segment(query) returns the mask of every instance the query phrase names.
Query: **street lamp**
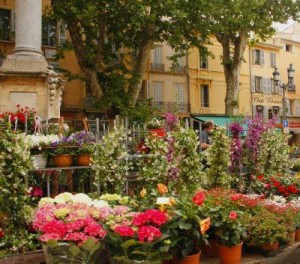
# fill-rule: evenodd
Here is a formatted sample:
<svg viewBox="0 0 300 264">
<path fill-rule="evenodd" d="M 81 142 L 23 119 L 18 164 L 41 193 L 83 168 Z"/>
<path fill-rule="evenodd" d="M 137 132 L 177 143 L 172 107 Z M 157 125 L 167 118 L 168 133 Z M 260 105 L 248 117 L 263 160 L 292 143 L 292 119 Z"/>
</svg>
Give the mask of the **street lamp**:
<svg viewBox="0 0 300 264">
<path fill-rule="evenodd" d="M 274 81 L 274 85 L 280 87 L 282 90 L 283 88 L 283 96 L 282 101 L 283 113 L 282 117 L 284 121 L 286 118 L 286 113 L 287 109 L 286 104 L 286 99 L 285 95 L 286 93 L 286 89 L 289 87 L 293 89 L 294 87 L 294 77 L 295 69 L 293 68 L 293 64 L 290 64 L 289 68 L 287 69 L 288 75 L 288 80 L 287 84 L 281 83 L 283 84 L 279 84 L 279 78 L 280 74 L 277 67 L 275 67 L 275 69 L 273 73 Z"/>
</svg>

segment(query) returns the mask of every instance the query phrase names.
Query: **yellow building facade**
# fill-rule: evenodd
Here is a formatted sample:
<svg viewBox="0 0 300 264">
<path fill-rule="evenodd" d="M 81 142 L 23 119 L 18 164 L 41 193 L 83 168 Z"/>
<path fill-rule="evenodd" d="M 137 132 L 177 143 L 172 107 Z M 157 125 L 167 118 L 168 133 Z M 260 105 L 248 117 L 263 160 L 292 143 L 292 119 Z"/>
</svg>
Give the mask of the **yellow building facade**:
<svg viewBox="0 0 300 264">
<path fill-rule="evenodd" d="M 198 115 L 225 115 L 225 101 L 226 86 L 223 68 L 221 62 L 222 46 L 212 37 L 212 44 L 207 46 L 207 50 L 214 56 L 208 56 L 197 49 L 191 49 L 186 56 L 178 59 L 178 67 L 172 69 L 172 64 L 168 58 L 174 54 L 174 50 L 162 43 L 155 44 L 151 52 L 147 73 L 143 77 L 144 81 L 141 97 L 152 98 L 153 104 L 164 112 L 170 111 L 178 113 L 180 116 L 187 117 L 191 114 Z M 290 89 L 288 88 L 285 93 L 287 108 L 287 119 L 291 122 L 300 122 L 300 58 L 299 25 L 297 24 L 287 30 L 275 36 L 266 42 L 257 44 L 253 47 L 247 47 L 244 56 L 244 60 L 241 70 L 239 96 L 239 107 L 236 114 L 254 115 L 259 111 L 267 120 L 275 115 L 282 116 L 282 106 L 283 90 L 274 86 L 272 74 L 276 66 L 280 73 L 280 78 L 284 83 L 288 82 L 287 69 L 291 63 L 295 70 L 294 86 Z M 63 60 L 55 62 L 53 57 L 56 53 L 55 45 L 59 42 L 64 41 L 68 38 L 67 32 L 63 26 L 49 21 L 43 21 L 43 33 L 42 50 L 49 64 L 67 69 L 74 74 L 80 74 L 80 69 L 73 51 L 66 52 Z M 80 80 L 66 81 L 63 97 L 61 111 L 65 118 L 72 120 L 81 119 L 84 110 L 86 111 L 90 106 L 86 96 L 84 83 Z M 6 55 L 12 54 L 14 47 L 14 0 L 0 0 L 0 17 L 2 21 L 0 33 L 0 63 Z M 43 7 L 50 5 L 51 0 L 43 0 Z"/>
</svg>

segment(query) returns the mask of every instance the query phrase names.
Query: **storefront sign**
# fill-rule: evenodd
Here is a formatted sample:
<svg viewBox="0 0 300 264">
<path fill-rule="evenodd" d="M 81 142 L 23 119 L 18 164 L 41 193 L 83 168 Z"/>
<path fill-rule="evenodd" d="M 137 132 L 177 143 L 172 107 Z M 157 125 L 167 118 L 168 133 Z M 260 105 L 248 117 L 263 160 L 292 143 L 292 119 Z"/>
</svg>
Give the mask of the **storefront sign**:
<svg viewBox="0 0 300 264">
<path fill-rule="evenodd" d="M 258 96 L 253 96 L 253 103 L 258 104 L 276 104 L 281 105 L 282 103 L 282 99 L 276 98 L 275 98 L 272 96 L 266 96 L 262 97 Z"/>
</svg>

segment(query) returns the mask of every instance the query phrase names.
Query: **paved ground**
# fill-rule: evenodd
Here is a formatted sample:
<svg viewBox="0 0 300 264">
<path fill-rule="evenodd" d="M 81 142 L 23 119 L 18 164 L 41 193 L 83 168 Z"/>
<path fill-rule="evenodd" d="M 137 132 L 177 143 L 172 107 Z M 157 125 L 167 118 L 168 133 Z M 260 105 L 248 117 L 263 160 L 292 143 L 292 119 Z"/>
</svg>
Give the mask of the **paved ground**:
<svg viewBox="0 0 300 264">
<path fill-rule="evenodd" d="M 249 254 L 243 253 L 243 256 L 241 264 L 300 264 L 300 242 L 298 242 L 291 246 L 286 248 L 282 250 L 279 250 L 275 257 L 271 257 L 267 258 L 257 254 Z M 220 263 L 218 258 L 214 258 L 208 259 L 201 256 L 201 264 L 220 264 Z"/>
</svg>

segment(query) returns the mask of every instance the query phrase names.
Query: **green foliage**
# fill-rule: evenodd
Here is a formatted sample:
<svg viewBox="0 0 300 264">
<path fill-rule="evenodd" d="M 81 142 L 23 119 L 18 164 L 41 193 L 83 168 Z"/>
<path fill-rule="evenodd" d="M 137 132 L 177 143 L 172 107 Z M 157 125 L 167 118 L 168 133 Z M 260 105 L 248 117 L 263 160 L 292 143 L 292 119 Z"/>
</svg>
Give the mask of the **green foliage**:
<svg viewBox="0 0 300 264">
<path fill-rule="evenodd" d="M 228 169 L 229 162 L 230 158 L 229 157 L 230 153 L 229 152 L 230 147 L 229 146 L 230 142 L 229 139 L 226 135 L 226 129 L 222 127 L 218 127 L 213 133 L 212 138 L 212 144 L 204 153 L 207 160 L 208 167 L 205 171 L 206 177 L 206 182 L 209 188 L 220 187 L 229 187 L 230 181 L 231 181 Z"/>
<path fill-rule="evenodd" d="M 58 264 L 71 264 L 75 263 L 86 264 L 96 264 L 101 253 L 103 245 L 100 241 L 95 242 L 93 239 L 89 238 L 80 246 L 78 246 L 70 242 L 66 243 L 65 242 L 49 241 L 45 244 L 43 246 L 47 261 L 47 263 Z"/>
<path fill-rule="evenodd" d="M 291 161 L 289 157 L 289 147 L 287 143 L 288 141 L 289 135 L 279 132 L 274 129 L 270 129 L 264 132 L 263 132 L 262 136 L 260 140 L 258 158 L 256 168 L 260 173 L 266 173 L 269 175 L 276 173 L 287 173 L 292 166 Z"/>
<path fill-rule="evenodd" d="M 30 154 L 30 146 L 26 139 L 25 134 L 14 132 L 9 128 L 8 129 L 0 130 L 0 187 L 1 191 L 0 200 L 0 212 L 7 217 L 7 222 L 5 222 L 4 231 L 5 235 L 3 239 L 6 247 L 14 251 L 33 249 L 35 248 L 35 235 L 29 233 L 28 228 L 28 218 L 30 218 L 32 211 L 29 205 L 30 203 L 30 197 L 28 194 L 28 175 L 33 166 Z"/>
</svg>

